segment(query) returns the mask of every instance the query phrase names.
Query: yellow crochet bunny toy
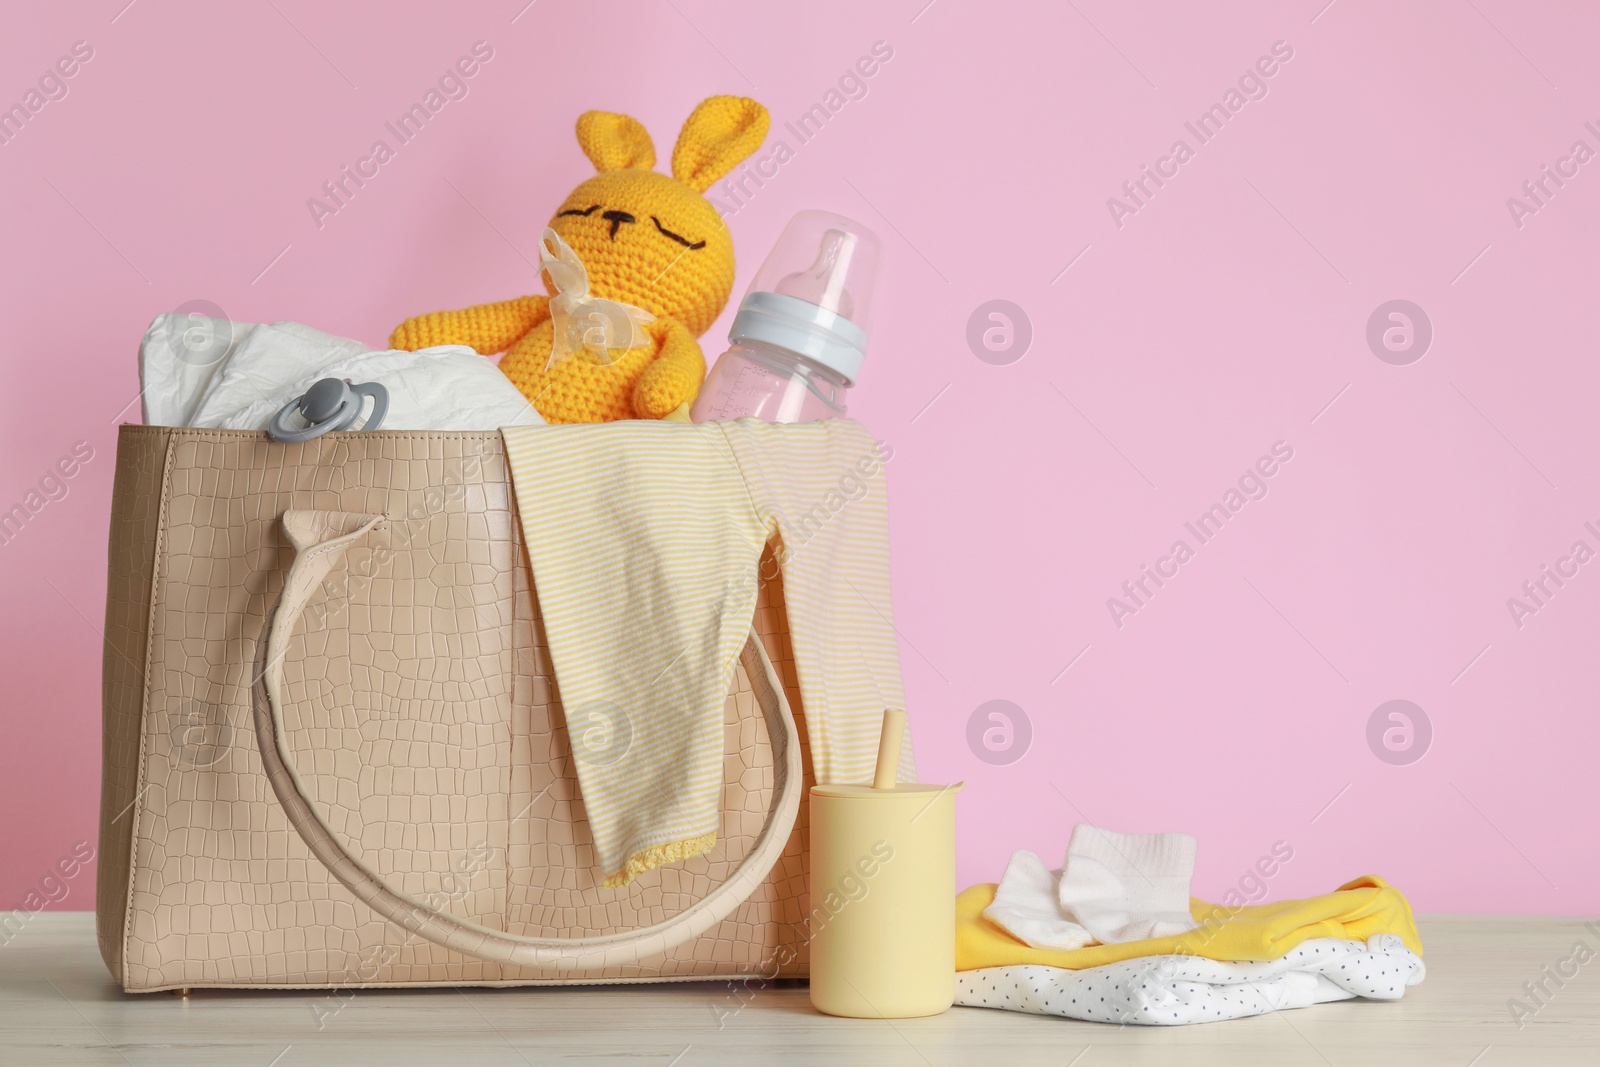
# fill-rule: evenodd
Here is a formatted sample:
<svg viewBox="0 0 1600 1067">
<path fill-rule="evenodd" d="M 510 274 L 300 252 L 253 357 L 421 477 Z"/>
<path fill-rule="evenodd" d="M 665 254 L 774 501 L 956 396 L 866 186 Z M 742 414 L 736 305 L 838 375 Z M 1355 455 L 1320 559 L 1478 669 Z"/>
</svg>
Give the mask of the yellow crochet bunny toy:
<svg viewBox="0 0 1600 1067">
<path fill-rule="evenodd" d="M 696 340 L 720 314 L 733 288 L 734 264 L 731 236 L 714 208 L 701 194 L 762 144 L 770 121 L 765 107 L 746 98 L 717 95 L 698 105 L 683 127 L 672 154 L 672 177 L 654 171 L 655 151 L 649 135 L 635 118 L 606 112 L 588 111 L 577 122 L 578 143 L 599 173 L 579 185 L 560 206 L 549 226 L 582 261 L 593 296 L 648 311 L 639 347 L 601 349 L 599 357 L 552 359 L 554 336 L 550 298 L 559 295 L 554 281 L 543 271 L 550 296 L 538 295 L 409 318 L 392 333 L 390 347 L 407 351 L 440 344 L 466 344 L 486 355 L 505 352 L 499 367 L 549 423 L 563 423 L 685 416 L 705 375 L 705 359 Z"/>
</svg>

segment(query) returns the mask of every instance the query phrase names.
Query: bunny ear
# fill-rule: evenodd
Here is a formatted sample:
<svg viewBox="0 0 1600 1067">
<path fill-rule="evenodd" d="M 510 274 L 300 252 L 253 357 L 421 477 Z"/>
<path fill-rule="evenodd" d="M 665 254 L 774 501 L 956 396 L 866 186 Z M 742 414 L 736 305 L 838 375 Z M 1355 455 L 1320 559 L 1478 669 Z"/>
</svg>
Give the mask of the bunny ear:
<svg viewBox="0 0 1600 1067">
<path fill-rule="evenodd" d="M 769 126 L 769 112 L 760 104 L 747 98 L 716 95 L 699 104 L 684 125 L 672 154 L 672 173 L 675 178 L 699 192 L 703 192 L 759 147 L 765 139 Z"/>
<path fill-rule="evenodd" d="M 577 121 L 577 137 L 580 147 L 599 172 L 631 168 L 652 169 L 655 164 L 655 150 L 647 131 L 637 120 L 625 115 L 600 111 L 589 111 L 582 114 Z"/>
</svg>

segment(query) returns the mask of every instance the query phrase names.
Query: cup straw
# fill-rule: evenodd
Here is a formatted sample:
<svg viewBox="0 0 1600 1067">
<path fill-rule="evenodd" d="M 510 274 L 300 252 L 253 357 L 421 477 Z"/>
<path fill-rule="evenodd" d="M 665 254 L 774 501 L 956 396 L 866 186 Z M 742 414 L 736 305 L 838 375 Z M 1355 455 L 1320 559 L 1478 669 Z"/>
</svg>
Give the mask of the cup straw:
<svg viewBox="0 0 1600 1067">
<path fill-rule="evenodd" d="M 873 789 L 892 790 L 896 785 L 907 715 L 903 709 L 889 708 L 885 712 L 873 783 Z"/>
</svg>

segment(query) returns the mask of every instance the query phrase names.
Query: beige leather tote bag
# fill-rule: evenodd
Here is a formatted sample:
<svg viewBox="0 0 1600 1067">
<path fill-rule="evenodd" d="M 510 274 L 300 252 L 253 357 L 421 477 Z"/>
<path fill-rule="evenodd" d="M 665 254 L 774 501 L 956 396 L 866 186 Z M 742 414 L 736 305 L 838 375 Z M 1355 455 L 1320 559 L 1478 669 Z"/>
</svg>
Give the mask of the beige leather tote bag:
<svg viewBox="0 0 1600 1067">
<path fill-rule="evenodd" d="M 556 689 L 499 434 L 463 432 L 346 432 L 288 446 L 251 432 L 124 425 L 119 440 L 111 522 L 104 672 L 104 754 L 97 920 L 101 954 L 127 991 L 196 987 L 560 984 L 705 978 L 800 977 L 806 974 L 805 744 L 779 579 L 764 579 L 754 625 L 726 704 L 725 812 L 714 852 L 647 873 L 622 890 L 603 889 L 578 789 L 568 729 L 579 731 L 583 758 L 607 758 L 621 723 L 567 721 Z"/>
</svg>

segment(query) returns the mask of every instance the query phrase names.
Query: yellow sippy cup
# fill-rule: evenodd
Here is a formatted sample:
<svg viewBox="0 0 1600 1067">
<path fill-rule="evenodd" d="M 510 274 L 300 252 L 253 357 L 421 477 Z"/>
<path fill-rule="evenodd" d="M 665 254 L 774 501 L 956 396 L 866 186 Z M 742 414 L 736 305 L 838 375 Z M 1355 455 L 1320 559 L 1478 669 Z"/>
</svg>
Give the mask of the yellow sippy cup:
<svg viewBox="0 0 1600 1067">
<path fill-rule="evenodd" d="M 911 1018 L 940 1014 L 952 1006 L 955 984 L 955 912 L 954 837 L 955 795 L 963 785 L 896 784 L 896 775 L 905 727 L 905 711 L 890 708 L 885 714 L 873 785 L 816 785 L 810 791 L 810 919 L 812 926 L 810 995 L 814 1008 L 831 1015 L 859 1018 Z"/>
</svg>

